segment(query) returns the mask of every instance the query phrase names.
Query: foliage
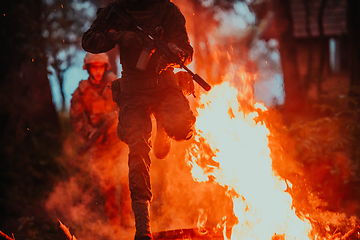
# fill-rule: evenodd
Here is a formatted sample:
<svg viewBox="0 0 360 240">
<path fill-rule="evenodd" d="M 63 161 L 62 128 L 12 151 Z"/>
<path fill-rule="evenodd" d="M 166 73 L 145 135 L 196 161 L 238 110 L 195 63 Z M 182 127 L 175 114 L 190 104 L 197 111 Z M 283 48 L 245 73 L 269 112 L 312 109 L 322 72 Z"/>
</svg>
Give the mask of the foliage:
<svg viewBox="0 0 360 240">
<path fill-rule="evenodd" d="M 64 2 L 63 0 L 44 0 L 42 15 L 42 36 L 44 37 L 46 45 L 46 52 L 48 56 L 48 61 L 51 68 L 49 69 L 55 75 L 58 80 L 62 97 L 62 110 L 65 110 L 65 101 L 63 85 L 64 81 L 64 73 L 73 63 L 74 57 L 79 49 L 81 49 L 81 39 L 82 33 L 86 31 L 90 26 L 90 22 L 95 16 L 95 11 L 96 9 L 94 5 L 91 1 L 79 0 L 73 0 Z"/>
<path fill-rule="evenodd" d="M 306 218 L 311 221 L 316 232 L 329 236 L 337 229 L 344 233 L 353 227 L 360 215 L 360 176 L 359 172 L 360 162 L 360 148 L 358 143 L 360 134 L 360 106 L 353 97 L 343 97 L 325 96 L 321 102 L 313 105 L 306 117 L 301 112 L 301 117 L 286 125 L 281 122 L 282 113 L 275 109 L 270 110 L 265 118 L 270 129 L 269 143 L 272 153 L 273 167 L 280 176 L 290 182 L 288 192 L 293 196 L 293 204 L 299 217 Z"/>
</svg>

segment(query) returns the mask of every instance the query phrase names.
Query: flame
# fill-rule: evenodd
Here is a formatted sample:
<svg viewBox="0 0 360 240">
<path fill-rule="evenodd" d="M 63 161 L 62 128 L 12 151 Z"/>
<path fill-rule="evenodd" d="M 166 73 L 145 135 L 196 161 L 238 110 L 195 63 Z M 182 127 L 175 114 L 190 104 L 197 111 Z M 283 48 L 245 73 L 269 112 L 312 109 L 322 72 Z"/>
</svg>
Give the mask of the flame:
<svg viewBox="0 0 360 240">
<path fill-rule="evenodd" d="M 236 88 L 230 86 L 230 82 L 225 82 L 220 85 L 216 86 L 209 92 L 200 96 L 200 106 L 197 110 L 198 114 L 196 125 L 196 131 L 195 142 L 189 152 L 189 164 L 192 168 L 193 178 L 199 182 L 211 179 L 223 186 L 227 187 L 229 193 L 233 198 L 234 205 L 233 210 L 239 222 L 232 230 L 231 239 L 262 239 L 298 239 L 309 239 L 311 225 L 306 219 L 302 220 L 298 218 L 292 205 L 292 198 L 286 191 L 292 184 L 276 176 L 272 169 L 272 162 L 268 145 L 269 130 L 264 123 L 256 121 L 259 111 L 267 111 L 266 107 L 260 103 L 253 104 L 255 111 L 244 113 L 238 100 L 244 97 Z"/>
<path fill-rule="evenodd" d="M 58 219 L 59 224 L 60 222 L 60 227 L 66 235 L 69 240 L 77 240 L 75 236 L 71 234 L 69 228 L 67 227 Z"/>
</svg>

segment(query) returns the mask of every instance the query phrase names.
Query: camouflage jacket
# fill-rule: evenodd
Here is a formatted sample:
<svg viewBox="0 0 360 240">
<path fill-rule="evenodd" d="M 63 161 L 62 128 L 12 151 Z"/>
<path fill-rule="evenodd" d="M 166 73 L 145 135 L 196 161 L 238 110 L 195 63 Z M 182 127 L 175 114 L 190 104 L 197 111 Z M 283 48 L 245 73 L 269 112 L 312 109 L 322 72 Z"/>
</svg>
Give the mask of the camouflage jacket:
<svg viewBox="0 0 360 240">
<path fill-rule="evenodd" d="M 116 79 L 116 75 L 110 71 L 109 73 L 105 73 L 104 77 L 99 87 L 95 87 L 90 81 L 89 79 L 80 81 L 78 88 L 74 92 L 72 96 L 70 110 L 70 117 L 71 123 L 75 131 L 85 138 L 88 138 L 90 134 L 102 125 L 105 121 L 109 119 L 109 116 L 114 114 L 114 112 L 118 110 L 118 108 L 115 102 L 113 102 L 110 88 L 108 86 Z"/>
<path fill-rule="evenodd" d="M 167 43 L 173 43 L 188 54 L 185 64 L 192 62 L 193 49 L 190 45 L 185 25 L 185 19 L 177 6 L 168 0 L 156 0 L 156 3 L 144 10 L 138 11 L 131 11 L 125 0 L 119 0 L 110 4 L 104 8 L 100 8 L 97 13 L 97 17 L 89 29 L 84 34 L 82 40 L 82 45 L 85 51 L 95 53 L 106 52 L 118 45 L 120 53 L 120 61 L 122 65 L 123 75 L 137 76 L 141 77 L 145 76 L 150 77 L 156 75 L 156 67 L 161 54 L 157 49 L 150 57 L 146 71 L 137 70 L 135 67 L 141 52 L 144 46 L 144 42 L 139 35 L 135 33 L 127 26 L 122 24 L 121 20 L 116 21 L 110 21 L 107 17 L 114 4 L 118 4 L 134 17 L 139 23 L 153 30 L 155 26 L 159 25 L 164 29 L 159 36 L 161 40 Z M 114 39 L 108 31 L 115 29 L 120 37 Z M 160 14 L 163 19 L 158 19 Z"/>
</svg>

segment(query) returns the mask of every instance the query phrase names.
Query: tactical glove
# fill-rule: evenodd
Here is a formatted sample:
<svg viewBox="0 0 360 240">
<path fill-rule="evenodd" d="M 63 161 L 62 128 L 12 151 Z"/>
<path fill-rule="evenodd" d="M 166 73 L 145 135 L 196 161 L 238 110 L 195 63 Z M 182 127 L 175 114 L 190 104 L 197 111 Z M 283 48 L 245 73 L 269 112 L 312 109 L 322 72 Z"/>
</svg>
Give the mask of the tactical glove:
<svg viewBox="0 0 360 240">
<path fill-rule="evenodd" d="M 194 94 L 194 82 L 192 78 L 188 73 L 183 71 L 179 71 L 176 75 L 178 82 L 178 84 L 182 89 L 185 96 L 192 94 Z"/>
<path fill-rule="evenodd" d="M 164 55 L 163 55 L 159 58 L 157 68 L 156 67 L 156 72 L 160 73 L 165 70 L 169 67 L 174 67 L 172 68 L 180 67 L 178 63 L 173 59 L 169 59 Z M 173 52 L 176 57 L 182 61 L 184 61 L 188 54 L 182 50 L 176 45 L 173 43 L 168 43 L 168 45 L 169 49 Z"/>
</svg>

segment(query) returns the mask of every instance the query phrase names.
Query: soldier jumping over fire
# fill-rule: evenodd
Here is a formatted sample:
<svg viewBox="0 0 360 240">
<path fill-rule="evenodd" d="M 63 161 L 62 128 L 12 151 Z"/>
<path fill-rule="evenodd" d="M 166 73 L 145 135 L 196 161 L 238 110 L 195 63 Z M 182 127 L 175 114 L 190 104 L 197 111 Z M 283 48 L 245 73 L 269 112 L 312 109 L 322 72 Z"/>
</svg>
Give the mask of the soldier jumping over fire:
<svg viewBox="0 0 360 240">
<path fill-rule="evenodd" d="M 178 7 L 168 0 L 118 0 L 99 10 L 96 18 L 89 30 L 84 33 L 82 43 L 84 50 L 93 53 L 100 53 L 108 51 L 118 45 L 122 67 L 122 77 L 112 85 L 113 97 L 120 107 L 117 131 L 118 137 L 129 146 L 128 164 L 129 168 L 129 183 L 136 230 L 135 240 L 147 240 L 152 239 L 150 227 L 150 203 L 152 199 L 152 194 L 150 180 L 150 167 L 151 161 L 149 153 L 153 147 L 150 141 L 152 131 L 151 114 L 156 118 L 157 126 L 157 133 L 154 145 L 154 153 L 159 158 L 165 158 L 169 152 L 171 139 L 179 141 L 190 139 L 192 135 L 195 118 L 189 107 L 189 103 L 183 92 L 183 88 L 179 86 L 178 79 L 173 71 L 176 66 L 186 69 L 185 65 L 192 61 L 193 49 L 190 44 L 185 26 L 185 19 Z M 170 58 L 160 48 L 169 49 L 182 61 Z M 194 82 L 185 80 L 185 88 L 189 89 Z M 157 45 L 150 41 L 155 38 L 160 39 L 161 43 Z M 193 80 L 200 78 L 193 74 Z"/>
</svg>

